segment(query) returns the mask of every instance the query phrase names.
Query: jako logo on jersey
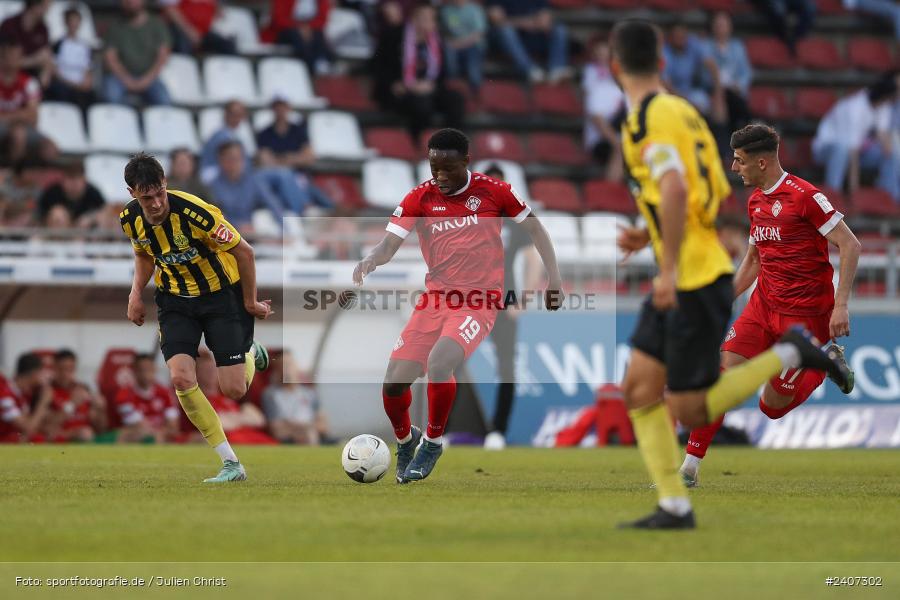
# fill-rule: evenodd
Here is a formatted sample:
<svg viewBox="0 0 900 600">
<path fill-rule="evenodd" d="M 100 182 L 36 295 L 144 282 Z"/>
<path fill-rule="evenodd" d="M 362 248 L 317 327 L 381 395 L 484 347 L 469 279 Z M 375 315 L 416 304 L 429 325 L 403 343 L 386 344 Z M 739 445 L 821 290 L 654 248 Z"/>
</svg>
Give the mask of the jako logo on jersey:
<svg viewBox="0 0 900 600">
<path fill-rule="evenodd" d="M 751 236 L 755 242 L 766 241 L 781 241 L 780 231 L 780 227 L 762 226 L 757 226 L 752 229 Z"/>
<path fill-rule="evenodd" d="M 469 215 L 464 217 L 460 218 L 443 221 L 431 224 L 431 233 L 433 234 L 464 227 L 468 225 L 478 225 L 478 215 Z"/>
<path fill-rule="evenodd" d="M 772 214 L 777 217 L 780 213 L 782 209 L 782 206 L 780 202 L 776 200 L 772 207 Z"/>
<path fill-rule="evenodd" d="M 476 211 L 480 205 L 481 201 L 478 197 L 474 196 L 470 196 L 466 201 L 466 207 L 472 211 Z"/>
<path fill-rule="evenodd" d="M 219 243 L 224 244 L 230 242 L 234 239 L 234 235 L 232 231 L 227 227 L 223 224 L 220 224 L 213 234 L 212 238 L 216 239 Z"/>
<path fill-rule="evenodd" d="M 446 206 L 433 206 L 432 209 L 432 211 L 439 212 L 446 211 Z"/>
</svg>

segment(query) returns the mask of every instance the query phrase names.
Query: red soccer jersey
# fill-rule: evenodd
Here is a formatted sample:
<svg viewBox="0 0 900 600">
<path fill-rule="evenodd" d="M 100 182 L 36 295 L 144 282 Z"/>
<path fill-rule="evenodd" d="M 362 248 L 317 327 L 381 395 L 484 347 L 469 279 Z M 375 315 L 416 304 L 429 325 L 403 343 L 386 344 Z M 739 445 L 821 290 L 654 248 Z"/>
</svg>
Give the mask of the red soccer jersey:
<svg viewBox="0 0 900 600">
<path fill-rule="evenodd" d="M 13 384 L 0 375 L 0 442 L 12 442 L 19 441 L 19 429 L 12 424 L 13 421 L 28 413 L 29 408 L 25 399 Z"/>
<path fill-rule="evenodd" d="M 88 399 L 77 403 L 72 399 L 72 393 L 73 389 L 68 389 L 55 386 L 52 387 L 52 395 L 51 410 L 67 415 L 61 428 L 66 431 L 91 426 L 90 417 L 90 403 Z"/>
<path fill-rule="evenodd" d="M 506 216 L 521 224 L 531 210 L 516 194 L 510 184 L 479 173 L 469 173 L 468 183 L 453 195 L 445 195 L 429 180 L 410 191 L 394 212 L 386 229 L 404 239 L 414 228 L 418 235 L 420 247 L 429 271 L 425 283 L 428 291 L 502 291 L 504 278 L 504 253 L 501 235 L 502 217 Z"/>
<path fill-rule="evenodd" d="M 829 261 L 828 242 L 825 237 L 844 218 L 830 203 L 824 194 L 808 182 L 785 172 L 777 183 L 768 190 L 755 189 L 748 200 L 748 210 L 751 226 L 749 242 L 758 248 L 761 267 L 757 283 L 757 290 L 770 308 L 787 315 L 818 315 L 830 312 L 834 307 L 833 269 Z"/>
<path fill-rule="evenodd" d="M 170 390 L 161 384 L 155 383 L 148 390 L 140 389 L 135 386 L 121 388 L 116 395 L 115 402 L 118 415 L 123 425 L 131 425 L 144 421 L 153 427 L 163 427 L 167 421 L 179 419 L 179 410 Z"/>
<path fill-rule="evenodd" d="M 41 97 L 40 85 L 37 80 L 24 72 L 20 72 L 13 78 L 11 82 L 0 80 L 0 113 L 11 112 L 23 108 L 33 101 L 39 101 Z"/>
</svg>

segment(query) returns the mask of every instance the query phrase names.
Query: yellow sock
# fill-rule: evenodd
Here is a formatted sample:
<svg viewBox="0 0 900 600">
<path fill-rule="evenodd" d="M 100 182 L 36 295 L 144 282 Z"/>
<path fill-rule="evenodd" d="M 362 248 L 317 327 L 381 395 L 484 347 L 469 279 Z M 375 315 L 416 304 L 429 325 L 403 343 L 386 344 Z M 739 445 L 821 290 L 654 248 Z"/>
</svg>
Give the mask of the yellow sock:
<svg viewBox="0 0 900 600">
<path fill-rule="evenodd" d="M 761 385 L 782 371 L 783 367 L 781 358 L 773 351 L 769 350 L 738 366 L 724 371 L 717 382 L 707 391 L 706 398 L 707 415 L 710 422 L 742 403 Z"/>
<path fill-rule="evenodd" d="M 654 405 L 630 411 L 629 414 L 633 424 L 640 452 L 652 480 L 657 485 L 658 498 L 687 497 L 687 491 L 678 472 L 680 464 L 680 450 L 668 410 L 663 402 Z"/>
<path fill-rule="evenodd" d="M 245 353 L 245 378 L 247 385 L 248 391 L 254 378 L 256 370 L 255 365 L 255 359 L 252 353 L 248 352 L 249 353 Z"/>
<path fill-rule="evenodd" d="M 209 445 L 214 448 L 227 440 L 220 420 L 217 414 L 206 397 L 200 389 L 198 384 L 186 391 L 175 390 L 179 401 L 189 419 L 193 424 L 203 435 Z"/>
</svg>

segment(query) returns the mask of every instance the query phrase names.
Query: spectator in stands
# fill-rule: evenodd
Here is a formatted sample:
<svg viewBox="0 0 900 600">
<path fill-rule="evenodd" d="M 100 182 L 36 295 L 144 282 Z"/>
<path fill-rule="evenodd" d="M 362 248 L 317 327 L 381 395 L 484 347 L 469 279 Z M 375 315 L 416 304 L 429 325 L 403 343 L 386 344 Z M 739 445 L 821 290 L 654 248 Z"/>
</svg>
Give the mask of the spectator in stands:
<svg viewBox="0 0 900 600">
<path fill-rule="evenodd" d="M 25 353 L 18 357 L 15 375 L 12 382 L 0 375 L 0 443 L 15 443 L 28 441 L 35 434 L 43 428 L 52 402 L 52 393 L 48 379 L 48 373 L 44 367 L 41 357 L 33 353 Z"/>
<path fill-rule="evenodd" d="M 898 72 L 894 71 L 884 75 L 873 85 L 841 99 L 825 116 L 819 124 L 812 146 L 814 160 L 825 168 L 825 184 L 833 189 L 842 189 L 850 169 L 848 187 L 851 194 L 859 188 L 859 167 L 878 168 L 877 185 L 889 193 L 896 201 L 900 202 L 900 149 L 895 142 L 892 127 L 892 111 L 897 100 L 898 82 Z"/>
<path fill-rule="evenodd" d="M 443 117 L 443 124 L 448 127 L 461 127 L 466 104 L 461 94 L 445 87 L 440 36 L 437 29 L 436 11 L 432 6 L 423 3 L 416 6 L 409 23 L 385 26 L 379 39 L 373 60 L 374 80 L 374 98 L 384 110 L 397 112 L 407 119 L 409 131 L 416 145 L 422 131 L 431 124 L 433 114 L 440 113 Z"/>
<path fill-rule="evenodd" d="M 170 164 L 167 176 L 167 188 L 183 191 L 199 197 L 210 202 L 211 196 L 209 189 L 199 178 L 197 172 L 197 161 L 195 155 L 188 148 L 180 147 L 172 150 L 170 154 Z"/>
<path fill-rule="evenodd" d="M 444 56 L 447 76 L 453 78 L 464 76 L 474 94 L 478 95 L 482 82 L 483 65 L 486 49 L 487 18 L 483 8 L 479 3 L 472 0 L 450 0 L 441 6 L 441 20 L 445 35 L 445 52 Z"/>
<path fill-rule="evenodd" d="M 720 93 L 717 63 L 708 52 L 703 42 L 689 32 L 685 24 L 677 20 L 670 29 L 664 49 L 665 67 L 663 73 L 663 81 L 673 92 L 683 97 L 696 107 L 703 114 L 710 115 L 713 105 L 714 96 Z"/>
<path fill-rule="evenodd" d="M 44 17 L 50 5 L 50 0 L 25 0 L 23 11 L 7 19 L 0 26 L 0 39 L 15 43 L 22 48 L 23 55 L 21 68 L 38 79 L 44 88 L 49 83 L 52 71 L 53 60 L 48 31 L 44 22 Z"/>
<path fill-rule="evenodd" d="M 730 15 L 726 12 L 721 11 L 714 14 L 711 21 L 711 38 L 708 42 L 707 54 L 712 57 L 717 67 L 719 83 L 723 91 L 728 121 L 728 132 L 734 131 L 748 124 L 751 118 L 748 102 L 749 89 L 753 73 L 743 42 L 733 37 L 733 27 Z"/>
<path fill-rule="evenodd" d="M 77 357 L 71 350 L 63 349 L 54 354 L 53 365 L 53 378 L 51 383 L 53 396 L 52 407 L 44 431 L 48 439 L 54 441 L 79 441 L 84 442 L 93 441 L 96 435 L 106 430 L 107 426 L 106 400 L 97 393 L 92 392 L 88 385 L 76 379 Z"/>
<path fill-rule="evenodd" d="M 770 30 L 776 33 L 784 42 L 792 54 L 796 54 L 796 43 L 804 37 L 813 28 L 816 12 L 815 0 L 750 0 L 759 12 L 767 19 Z"/>
<path fill-rule="evenodd" d="M 66 35 L 53 46 L 54 57 L 53 78 L 46 91 L 45 99 L 77 104 L 84 110 L 94 102 L 92 67 L 92 47 L 77 35 L 83 18 L 77 7 L 71 6 L 64 13 Z"/>
<path fill-rule="evenodd" d="M 584 141 L 586 150 L 606 168 L 605 178 L 617 182 L 622 179 L 624 170 L 621 153 L 620 126 L 625 116 L 625 99 L 624 94 L 612 75 L 609 64 L 610 51 L 607 39 L 596 38 L 590 45 L 591 61 L 585 65 L 582 80 L 582 85 L 585 96 L 585 122 Z"/>
<path fill-rule="evenodd" d="M 171 388 L 160 384 L 156 379 L 156 368 L 154 355 L 149 354 L 138 354 L 134 360 L 134 384 L 120 389 L 115 398 L 115 407 L 122 424 L 116 441 L 123 443 L 130 443 L 144 441 L 153 441 L 160 443 L 174 441 L 178 435 L 180 423 L 180 411 L 179 406 L 172 393 Z"/>
<path fill-rule="evenodd" d="M 40 84 L 32 76 L 21 70 L 22 48 L 14 39 L 0 38 L 0 141 L 0 166 L 29 166 L 52 160 L 56 153 L 56 148 L 50 140 L 39 134 L 36 128 L 41 91 Z"/>
<path fill-rule="evenodd" d="M 172 38 L 172 48 L 174 52 L 185 54 L 193 54 L 199 51 L 211 54 L 237 54 L 235 41 L 219 34 L 211 29 L 220 7 L 218 0 L 159 0 L 163 15 L 169 21 Z"/>
<path fill-rule="evenodd" d="M 310 445 L 317 445 L 328 438 L 326 418 L 320 410 L 319 403 L 314 386 L 300 371 L 290 351 L 286 351 L 272 361 L 273 371 L 270 379 L 271 383 L 262 394 L 262 406 L 267 419 L 269 432 L 276 439 L 283 443 Z"/>
<path fill-rule="evenodd" d="M 208 185 L 218 174 L 218 153 L 220 146 L 229 141 L 237 141 L 241 143 L 244 150 L 256 147 L 249 125 L 244 125 L 247 118 L 247 110 L 243 103 L 237 100 L 232 100 L 225 105 L 223 115 L 223 126 L 211 135 L 202 148 L 200 158 L 200 176 L 202 181 Z M 249 167 L 251 157 L 247 155 L 246 159 Z M 249 131 L 248 137 L 243 136 Z"/>
<path fill-rule="evenodd" d="M 568 31 L 562 24 L 554 22 L 547 0 L 487 0 L 487 6 L 489 19 L 492 26 L 492 34 L 496 42 L 509 57 L 523 76 L 532 82 L 540 82 L 546 79 L 553 83 L 572 77 L 573 71 L 568 62 Z M 547 56 L 547 73 L 537 65 L 536 57 Z"/>
<path fill-rule="evenodd" d="M 896 0 L 842 0 L 843 5 L 846 10 L 854 10 L 886 18 L 893 26 L 895 33 L 895 38 L 900 41 L 900 3 Z"/>
<path fill-rule="evenodd" d="M 217 177 L 211 182 L 212 202 L 221 209 L 226 219 L 241 231 L 252 231 L 253 212 L 258 209 L 268 209 L 277 220 L 283 220 L 284 210 L 282 203 L 262 181 L 257 177 L 246 159 L 240 142 L 233 140 L 221 145 L 218 149 L 219 167 Z"/>
<path fill-rule="evenodd" d="M 23 163 L 19 162 L 11 169 L 0 169 L 0 221 L 3 225 L 24 227 L 33 225 L 36 203 L 41 191 L 41 187 L 34 170 L 24 168 Z M 20 128 L 14 128 L 14 132 Z"/>
<path fill-rule="evenodd" d="M 58 229 L 74 227 L 82 229 L 91 229 L 101 227 L 112 228 L 108 215 L 104 219 L 106 204 L 100 191 L 86 180 L 83 162 L 79 160 L 68 163 L 64 168 L 61 181 L 45 189 L 38 200 L 38 215 L 40 223 L 48 227 Z"/>
<path fill-rule="evenodd" d="M 324 35 L 324 31 L 331 5 L 330 0 L 271 0 L 271 26 L 278 43 L 290 46 L 297 57 L 305 62 L 312 75 L 328 74 L 331 70 L 332 54 Z"/>
<path fill-rule="evenodd" d="M 108 72 L 104 79 L 103 90 L 106 101 L 113 103 L 126 103 L 128 93 L 139 95 L 146 103 L 154 105 L 171 105 L 169 93 L 159 76 L 170 54 L 171 46 L 170 34 L 162 20 L 148 12 L 143 0 L 121 0 L 122 20 L 110 26 L 106 36 L 105 64 Z"/>
</svg>

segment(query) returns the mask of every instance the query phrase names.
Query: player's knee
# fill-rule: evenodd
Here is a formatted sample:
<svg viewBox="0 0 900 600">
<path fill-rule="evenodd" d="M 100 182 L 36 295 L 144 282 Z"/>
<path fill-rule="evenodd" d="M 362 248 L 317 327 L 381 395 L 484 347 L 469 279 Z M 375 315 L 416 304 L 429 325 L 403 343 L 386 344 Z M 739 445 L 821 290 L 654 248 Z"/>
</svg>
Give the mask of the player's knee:
<svg viewBox="0 0 900 600">
<path fill-rule="evenodd" d="M 449 380 L 452 378 L 455 365 L 448 361 L 436 359 L 437 360 L 430 360 L 428 366 L 428 377 L 430 382 L 444 382 Z"/>
<path fill-rule="evenodd" d="M 247 393 L 247 386 L 245 381 L 241 380 L 242 381 L 230 382 L 220 382 L 220 386 L 224 395 L 233 400 L 239 400 Z"/>
<path fill-rule="evenodd" d="M 171 374 L 171 382 L 174 388 L 179 391 L 184 391 L 189 390 L 197 385 L 196 376 L 188 371 L 173 371 Z"/>
<path fill-rule="evenodd" d="M 646 397 L 649 391 L 646 385 L 634 378 L 630 378 L 623 381 L 622 388 L 623 399 L 627 408 L 631 410 L 647 404 Z"/>
<path fill-rule="evenodd" d="M 385 381 L 383 384 L 383 394 L 390 397 L 398 397 L 404 394 L 406 390 L 410 387 L 410 384 L 401 382 L 395 382 Z"/>
<path fill-rule="evenodd" d="M 673 415 L 684 427 L 691 429 L 703 427 L 709 424 L 704 398 L 693 394 L 689 395 L 679 394 L 667 394 L 667 400 Z"/>
</svg>

